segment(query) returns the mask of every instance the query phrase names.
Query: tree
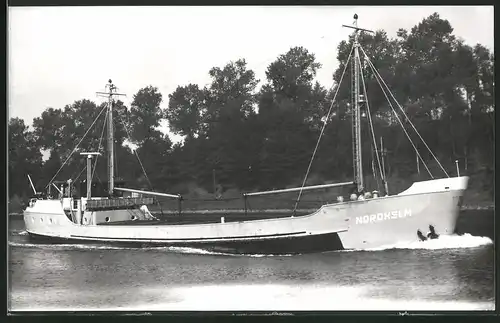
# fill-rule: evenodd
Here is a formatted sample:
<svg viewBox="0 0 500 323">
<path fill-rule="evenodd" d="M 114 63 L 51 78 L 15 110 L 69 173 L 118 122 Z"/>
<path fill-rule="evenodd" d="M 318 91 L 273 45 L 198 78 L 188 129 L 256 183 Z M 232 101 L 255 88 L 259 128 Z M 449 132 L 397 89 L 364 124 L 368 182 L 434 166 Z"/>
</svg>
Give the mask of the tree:
<svg viewBox="0 0 500 323">
<path fill-rule="evenodd" d="M 196 143 L 192 140 L 188 142 L 199 147 L 196 151 L 197 156 L 205 156 L 206 162 L 201 161 L 201 165 L 207 165 L 198 169 L 206 187 L 211 186 L 212 172 L 214 168 L 221 174 L 218 178 L 220 183 L 227 186 L 242 185 L 243 181 L 242 169 L 248 169 L 251 157 L 259 153 L 255 145 L 244 145 L 252 135 L 247 126 L 250 118 L 255 115 L 255 106 L 256 100 L 254 92 L 258 82 L 253 71 L 247 69 L 245 60 L 241 59 L 227 64 L 223 68 L 215 67 L 208 71 L 212 81 L 209 87 L 204 90 L 205 94 L 206 110 L 202 117 L 204 126 L 202 126 L 204 138 L 200 138 Z M 203 142 L 204 146 L 198 146 Z"/>
<path fill-rule="evenodd" d="M 169 94 L 169 103 L 165 114 L 170 126 L 170 128 L 174 133 L 193 138 L 203 132 L 203 118 L 205 115 L 207 110 L 206 103 L 206 90 L 199 89 L 198 85 L 190 84 L 183 87 L 179 86 L 172 94 Z"/>
<path fill-rule="evenodd" d="M 62 114 L 62 110 L 58 109 L 49 108 L 44 111 L 40 117 L 34 118 L 33 122 L 34 134 L 37 139 L 37 144 L 43 149 L 53 150 L 54 149 L 59 149 L 65 145 L 63 133 L 64 129 L 64 123 Z"/>
<path fill-rule="evenodd" d="M 162 96 L 156 87 L 148 86 L 138 91 L 129 110 L 120 100 L 114 106 L 116 172 L 137 187 L 152 188 L 143 173 L 143 167 L 154 190 L 186 192 L 193 183 L 209 191 L 213 189 L 213 169 L 223 189 L 234 188 L 240 190 L 269 189 L 301 184 L 323 125 L 327 125 L 309 175 L 323 181 L 343 181 L 352 179 L 352 70 L 348 65 L 343 81 L 339 85 L 353 42 L 353 36 L 340 43 L 337 50 L 339 65 L 333 74 L 336 84 L 330 91 L 313 80 L 321 65 L 307 49 L 295 46 L 280 56 L 266 68 L 266 80 L 257 93 L 258 80 L 243 58 L 209 70 L 210 82 L 204 89 L 194 84 L 179 86 L 169 96 L 168 108 L 161 110 Z M 385 166 L 390 177 L 409 185 L 411 181 L 429 179 L 421 164 L 417 164 L 415 151 L 401 127 L 406 130 L 433 174 L 439 176 L 440 168 L 413 129 L 412 123 L 431 150 L 439 159 L 449 174 L 455 174 L 455 160 L 459 159 L 471 181 L 474 190 L 493 192 L 494 112 L 494 55 L 482 45 L 468 45 L 453 35 L 453 29 L 448 21 L 435 14 L 425 18 L 409 30 L 400 29 L 395 38 L 390 38 L 382 29 L 373 34 L 361 33 L 359 40 L 363 49 L 402 108 L 404 113 L 388 93 L 394 112 L 380 88 L 378 78 L 361 54 L 361 63 L 377 145 L 381 136 L 389 153 Z M 9 125 L 17 135 L 8 139 L 16 148 L 8 171 L 22 184 L 27 169 L 39 178 L 52 177 L 104 106 L 80 99 L 62 109 L 48 109 L 34 119 L 32 132 L 18 120 Z M 368 118 L 362 118 L 363 171 L 366 177 L 371 176 L 373 143 Z M 98 149 L 105 119 L 104 113 L 81 143 L 82 149 Z M 59 174 L 61 178 L 74 177 L 85 166 L 82 158 L 71 158 L 66 165 L 67 172 Z M 158 128 L 164 117 L 168 120 L 171 131 L 186 137 L 183 142 L 174 145 Z M 50 159 L 43 164 L 42 174 L 36 175 L 39 148 L 50 149 Z M 105 177 L 106 165 L 99 159 L 97 177 Z M 124 144 L 131 133 L 130 140 L 138 146 L 136 153 Z M 140 157 L 143 166 L 136 159 L 135 153 Z M 416 175 L 418 166 L 422 174 Z M 34 160 L 33 165 L 25 160 Z"/>
<path fill-rule="evenodd" d="M 262 88 L 259 94 L 259 121 L 263 135 L 261 141 L 262 147 L 259 156 L 259 171 L 265 188 L 287 185 L 290 181 L 290 173 L 294 170 L 306 169 L 312 150 L 316 141 L 314 134 L 319 132 L 321 120 L 327 110 L 325 101 L 327 93 L 318 83 L 312 84 L 318 68 L 322 66 L 315 61 L 315 56 L 302 47 L 294 47 L 269 65 L 266 72 L 267 82 Z M 293 174 L 292 179 L 295 183 L 301 175 Z"/>
<path fill-rule="evenodd" d="M 269 65 L 266 72 L 266 76 L 275 93 L 288 98 L 293 101 L 297 101 L 301 94 L 309 88 L 321 64 L 315 61 L 315 55 L 308 52 L 308 50 L 302 47 L 293 47 L 285 54 L 280 55 L 278 59 Z"/>
<path fill-rule="evenodd" d="M 152 139 L 157 133 L 153 131 L 160 126 L 160 123 L 164 116 L 164 113 L 160 106 L 162 102 L 162 96 L 156 87 L 148 86 L 141 89 L 134 95 L 130 111 L 131 134 L 133 142 L 140 145 L 148 139 Z"/>
<path fill-rule="evenodd" d="M 9 175 L 9 198 L 15 194 L 19 196 L 29 196 L 33 195 L 27 175 L 30 174 L 36 186 L 41 174 L 42 156 L 37 141 L 33 133 L 25 124 L 23 120 L 18 118 L 12 118 L 9 120 L 8 131 L 9 161 L 8 165 Z M 36 189 L 38 190 L 41 188 L 37 186 Z"/>
</svg>

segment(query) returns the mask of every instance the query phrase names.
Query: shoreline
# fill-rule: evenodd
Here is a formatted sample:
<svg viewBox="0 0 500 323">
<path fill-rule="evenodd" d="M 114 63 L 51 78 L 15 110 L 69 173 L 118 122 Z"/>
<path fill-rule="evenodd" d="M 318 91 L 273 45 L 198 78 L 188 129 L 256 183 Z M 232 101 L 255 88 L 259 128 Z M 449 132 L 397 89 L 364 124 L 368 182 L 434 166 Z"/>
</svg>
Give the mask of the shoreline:
<svg viewBox="0 0 500 323">
<path fill-rule="evenodd" d="M 213 209 L 209 210 L 185 209 L 182 210 L 182 214 L 189 214 L 193 215 L 197 214 L 201 215 L 206 214 L 208 215 L 213 214 L 229 213 L 234 215 L 239 214 L 245 214 L 245 209 Z M 283 214 L 290 213 L 294 210 L 288 209 L 262 209 L 260 210 L 247 210 L 248 215 L 265 213 L 266 214 Z M 465 205 L 460 208 L 460 211 L 481 210 L 494 210 L 494 204 L 489 204 L 487 205 Z M 316 208 L 312 209 L 300 209 L 296 210 L 297 213 L 302 214 L 311 213 L 317 210 Z M 165 215 L 175 215 L 179 213 L 178 210 L 164 210 L 163 213 Z M 21 216 L 24 214 L 20 212 L 9 212 L 8 216 Z M 156 215 L 161 215 L 162 213 L 157 210 L 151 212 Z"/>
</svg>

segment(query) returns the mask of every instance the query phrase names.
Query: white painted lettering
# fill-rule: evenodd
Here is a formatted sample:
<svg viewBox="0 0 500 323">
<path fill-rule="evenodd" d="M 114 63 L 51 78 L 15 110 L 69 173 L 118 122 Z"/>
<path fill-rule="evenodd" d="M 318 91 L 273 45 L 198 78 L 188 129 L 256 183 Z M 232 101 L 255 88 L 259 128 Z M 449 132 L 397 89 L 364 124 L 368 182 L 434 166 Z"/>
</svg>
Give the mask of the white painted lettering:
<svg viewBox="0 0 500 323">
<path fill-rule="evenodd" d="M 410 209 L 405 208 L 404 210 L 396 210 L 371 214 L 367 214 L 363 216 L 358 216 L 357 215 L 355 224 L 364 224 L 378 222 L 387 220 L 391 220 L 401 218 L 411 217 L 412 215 L 412 210 Z"/>
</svg>

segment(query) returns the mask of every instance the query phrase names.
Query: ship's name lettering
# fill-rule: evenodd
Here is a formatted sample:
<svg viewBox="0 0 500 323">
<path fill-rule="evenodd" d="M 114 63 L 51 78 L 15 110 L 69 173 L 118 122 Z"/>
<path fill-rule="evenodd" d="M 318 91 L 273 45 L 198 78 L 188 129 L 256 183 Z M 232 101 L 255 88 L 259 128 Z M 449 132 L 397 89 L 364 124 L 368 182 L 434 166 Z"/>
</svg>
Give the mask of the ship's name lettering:
<svg viewBox="0 0 500 323">
<path fill-rule="evenodd" d="M 406 209 L 402 210 L 396 210 L 385 212 L 375 213 L 371 214 L 367 214 L 363 216 L 358 216 L 357 215 L 355 224 L 365 224 L 383 221 L 390 220 L 392 220 L 400 218 L 404 218 L 412 216 L 412 210 L 410 209 Z"/>
</svg>

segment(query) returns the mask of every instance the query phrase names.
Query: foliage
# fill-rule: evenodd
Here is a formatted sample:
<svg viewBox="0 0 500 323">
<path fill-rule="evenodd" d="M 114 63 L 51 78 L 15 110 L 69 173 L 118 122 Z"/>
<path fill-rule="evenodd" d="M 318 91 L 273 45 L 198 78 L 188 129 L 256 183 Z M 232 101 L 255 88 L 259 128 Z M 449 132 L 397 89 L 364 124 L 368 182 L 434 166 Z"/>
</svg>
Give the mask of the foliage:
<svg viewBox="0 0 500 323">
<path fill-rule="evenodd" d="M 243 58 L 209 70 L 210 83 L 202 88 L 195 84 L 179 85 L 168 97 L 168 104 L 162 109 L 163 96 L 155 86 L 141 88 L 134 96 L 130 109 L 118 100 L 114 106 L 115 145 L 117 175 L 128 181 L 131 187 L 145 188 L 173 193 L 189 191 L 193 185 L 205 194 L 214 194 L 214 178 L 224 197 L 229 192 L 276 188 L 301 185 L 327 113 L 333 109 L 309 175 L 313 183 L 348 180 L 352 178 L 351 69 L 347 67 L 343 82 L 339 84 L 354 40 L 352 36 L 338 45 L 337 58 L 340 66 L 333 72 L 336 87 L 329 91 L 314 80 L 321 65 L 305 47 L 294 47 L 269 64 L 265 72 L 266 78 L 261 86 Z M 386 165 L 390 180 L 403 186 L 401 179 L 421 180 L 430 178 L 423 165 L 416 162 L 416 154 L 401 128 L 406 129 L 434 176 L 445 175 L 413 129 L 413 125 L 450 175 L 456 175 L 455 160 L 459 160 L 462 171 L 471 176 L 471 188 L 493 195 L 494 109 L 494 55 L 481 44 L 471 46 L 455 36 L 449 22 L 434 13 L 409 30 L 400 29 L 395 38 L 391 38 L 382 29 L 373 34 L 361 33 L 361 70 L 366 84 L 369 109 L 373 122 L 377 145 L 381 136 L 388 151 Z M 79 100 L 61 110 L 50 108 L 33 120 L 33 130 L 29 130 L 22 120 L 14 118 L 9 121 L 9 195 L 24 196 L 31 194 L 25 174 L 31 174 L 40 190 L 52 178 L 104 106 L 88 100 Z M 362 119 L 364 160 L 363 167 L 366 178 L 373 176 L 371 152 L 374 148 L 367 118 Z M 80 148 L 105 152 L 105 141 L 99 147 L 104 121 L 104 113 L 81 143 Z M 74 178 L 85 166 L 80 156 L 72 156 L 57 179 Z M 175 144 L 158 129 L 163 121 L 168 121 L 171 132 L 184 136 L 184 142 Z M 367 56 L 391 91 L 389 103 L 363 52 Z M 105 155 L 99 158 L 97 176 L 103 181 L 106 177 Z M 49 150 L 50 158 L 42 163 L 40 149 Z M 127 146 L 127 141 L 137 144 L 136 152 Z M 338 94 L 332 106 L 332 100 L 338 89 Z"/>
</svg>

